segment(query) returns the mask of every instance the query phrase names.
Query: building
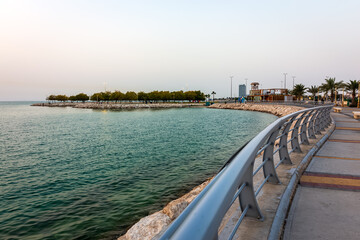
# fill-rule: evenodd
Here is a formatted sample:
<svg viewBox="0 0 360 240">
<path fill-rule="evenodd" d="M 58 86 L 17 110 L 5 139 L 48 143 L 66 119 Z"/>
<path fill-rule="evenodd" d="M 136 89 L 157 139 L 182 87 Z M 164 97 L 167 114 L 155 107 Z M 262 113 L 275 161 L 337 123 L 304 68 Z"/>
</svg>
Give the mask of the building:
<svg viewBox="0 0 360 240">
<path fill-rule="evenodd" d="M 292 97 L 288 95 L 288 90 L 284 88 L 279 88 L 263 89 L 259 89 L 259 84 L 258 82 L 254 82 L 252 83 L 251 84 L 251 88 L 250 93 L 248 97 L 249 100 L 260 101 L 291 101 Z"/>
<path fill-rule="evenodd" d="M 247 96 L 246 91 L 246 85 L 244 84 L 240 84 L 239 87 L 239 98 L 244 97 L 246 97 Z"/>
</svg>

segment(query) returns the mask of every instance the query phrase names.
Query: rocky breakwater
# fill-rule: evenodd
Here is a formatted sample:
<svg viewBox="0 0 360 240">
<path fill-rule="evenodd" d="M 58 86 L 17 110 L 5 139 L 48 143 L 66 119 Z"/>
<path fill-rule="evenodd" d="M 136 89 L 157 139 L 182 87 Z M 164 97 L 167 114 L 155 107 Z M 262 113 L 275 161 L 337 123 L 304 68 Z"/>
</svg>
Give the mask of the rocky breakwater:
<svg viewBox="0 0 360 240">
<path fill-rule="evenodd" d="M 181 213 L 195 198 L 208 184 L 212 179 L 212 178 L 206 181 L 193 189 L 188 193 L 177 199 L 172 201 L 165 206 L 162 210 L 143 218 L 130 228 L 126 233 L 126 234 L 118 238 L 118 240 L 143 240 L 158 239 L 163 233 L 174 219 L 176 219 Z"/>
<path fill-rule="evenodd" d="M 74 107 L 78 104 L 80 103 L 68 102 L 60 102 L 52 103 L 46 102 L 48 103 L 37 103 L 30 105 L 33 106 L 50 107 Z"/>
<path fill-rule="evenodd" d="M 125 109 L 123 110 L 130 109 L 138 109 L 159 108 L 174 108 L 197 107 L 201 107 L 205 105 L 202 103 L 99 103 L 95 102 L 77 103 L 72 103 L 66 102 L 64 103 L 58 102 L 54 103 L 38 103 L 30 105 L 32 106 L 55 107 L 71 107 L 75 108 L 94 109 L 101 109 L 118 110 Z"/>
<path fill-rule="evenodd" d="M 286 105 L 282 105 L 262 104 L 251 104 L 253 103 L 239 104 L 231 103 L 226 104 L 220 103 L 216 103 L 208 107 L 210 108 L 223 109 L 233 109 L 238 110 L 255 111 L 269 113 L 270 113 L 279 117 L 281 117 L 292 113 L 300 110 L 305 109 L 302 107 Z"/>
<path fill-rule="evenodd" d="M 153 103 L 149 104 L 143 103 L 100 103 L 102 104 L 96 103 L 80 103 L 76 105 L 73 107 L 78 108 L 101 109 L 136 109 L 157 108 L 177 108 L 192 107 L 196 107 L 203 106 L 203 104 L 197 103 Z"/>
</svg>

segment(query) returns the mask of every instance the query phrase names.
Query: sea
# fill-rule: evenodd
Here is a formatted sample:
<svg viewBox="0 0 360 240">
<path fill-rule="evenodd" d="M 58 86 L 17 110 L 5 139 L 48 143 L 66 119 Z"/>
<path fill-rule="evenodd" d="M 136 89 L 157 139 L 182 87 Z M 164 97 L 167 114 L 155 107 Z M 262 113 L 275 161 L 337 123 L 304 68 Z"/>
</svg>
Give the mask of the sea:
<svg viewBox="0 0 360 240">
<path fill-rule="evenodd" d="M 0 102 L 0 239 L 20 239 L 24 240 L 49 239 L 115 239 L 126 232 L 129 227 L 143 217 L 160 210 L 169 202 L 181 196 L 216 173 L 232 154 L 278 117 L 270 114 L 246 111 L 200 108 L 162 109 L 148 109 L 119 111 L 30 106 L 33 102 Z"/>
</svg>

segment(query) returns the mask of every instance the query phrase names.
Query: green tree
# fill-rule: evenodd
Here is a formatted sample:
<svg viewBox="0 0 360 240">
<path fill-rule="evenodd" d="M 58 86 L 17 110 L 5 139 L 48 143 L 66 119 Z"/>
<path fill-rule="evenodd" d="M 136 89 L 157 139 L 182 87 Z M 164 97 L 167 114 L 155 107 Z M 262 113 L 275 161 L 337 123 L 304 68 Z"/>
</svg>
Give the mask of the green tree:
<svg viewBox="0 0 360 240">
<path fill-rule="evenodd" d="M 191 101 L 195 100 L 196 94 L 194 91 L 189 91 L 185 92 L 185 99 L 189 101 Z"/>
<path fill-rule="evenodd" d="M 161 99 L 159 91 L 153 91 L 149 93 L 148 92 L 148 96 L 149 100 L 156 101 L 162 100 Z"/>
<path fill-rule="evenodd" d="M 55 95 L 51 95 L 47 97 L 46 100 L 51 101 L 56 101 L 56 96 Z"/>
<path fill-rule="evenodd" d="M 359 86 L 359 82 L 356 80 L 350 80 L 350 82 L 345 84 L 345 89 L 352 92 L 352 99 L 351 106 L 356 106 L 356 102 L 355 100 L 356 94 L 356 90 L 358 90 Z"/>
<path fill-rule="evenodd" d="M 338 82 L 334 81 L 337 79 L 333 78 L 327 78 L 329 79 L 325 79 L 325 83 L 323 83 L 320 87 L 321 90 L 327 94 L 329 91 L 330 93 L 331 102 L 335 101 L 334 100 L 335 94 L 335 90 L 339 89 L 344 87 L 344 85 L 343 81 Z"/>
<path fill-rule="evenodd" d="M 138 97 L 139 102 L 140 101 L 143 101 L 144 102 L 148 100 L 148 94 L 142 91 L 137 93 Z"/>
<path fill-rule="evenodd" d="M 102 101 L 106 101 L 109 102 L 110 100 L 111 92 L 109 91 L 105 91 L 107 92 L 101 92 L 100 94 L 102 97 Z"/>
<path fill-rule="evenodd" d="M 185 96 L 184 92 L 182 90 L 180 91 L 175 91 L 174 94 L 174 100 L 181 100 L 181 101 L 186 99 Z"/>
<path fill-rule="evenodd" d="M 312 95 L 312 99 L 314 100 L 316 95 L 319 91 L 319 87 L 313 86 L 311 86 L 311 87 L 307 89 L 307 92 L 311 94 Z"/>
<path fill-rule="evenodd" d="M 117 91 L 113 91 L 115 92 L 111 93 L 110 98 L 111 101 L 116 101 L 114 102 L 120 101 L 125 99 L 125 94 L 121 93 L 123 92 Z"/>
<path fill-rule="evenodd" d="M 72 95 L 74 96 L 71 96 L 67 99 L 70 100 L 72 102 L 77 101 L 77 100 L 76 96 Z"/>
<path fill-rule="evenodd" d="M 77 102 L 78 101 L 82 101 L 84 104 L 84 102 L 89 100 L 89 96 L 87 94 L 83 93 L 80 93 L 75 96 Z"/>
<path fill-rule="evenodd" d="M 195 95 L 195 100 L 200 101 L 204 101 L 205 99 L 205 94 L 198 90 L 199 91 L 194 91 Z"/>
<path fill-rule="evenodd" d="M 161 91 L 160 93 L 160 97 L 163 102 L 167 102 L 167 101 L 171 100 L 171 93 L 168 91 Z"/>
<path fill-rule="evenodd" d="M 103 98 L 101 97 L 103 97 L 101 93 L 95 93 L 90 97 L 91 101 L 95 101 L 99 102 L 103 100 Z"/>
<path fill-rule="evenodd" d="M 136 93 L 132 91 L 127 91 L 129 92 L 126 92 L 125 96 L 125 100 L 134 101 L 134 100 L 138 100 L 138 97 Z"/>
<path fill-rule="evenodd" d="M 302 98 L 301 97 L 305 94 L 306 88 L 303 84 L 296 84 L 293 89 L 292 92 L 293 96 L 294 94 L 298 100 Z"/>
<path fill-rule="evenodd" d="M 59 101 L 64 102 L 68 100 L 68 97 L 65 95 L 57 95 L 55 100 Z"/>
</svg>

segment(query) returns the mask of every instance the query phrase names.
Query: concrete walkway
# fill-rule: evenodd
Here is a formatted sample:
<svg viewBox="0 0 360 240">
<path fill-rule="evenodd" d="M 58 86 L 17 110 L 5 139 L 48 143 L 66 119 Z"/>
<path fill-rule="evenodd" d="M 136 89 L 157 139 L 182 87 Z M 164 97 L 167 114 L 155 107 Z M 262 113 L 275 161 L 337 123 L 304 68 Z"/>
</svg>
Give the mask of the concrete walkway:
<svg viewBox="0 0 360 240">
<path fill-rule="evenodd" d="M 351 239 L 360 239 L 360 120 L 355 120 L 352 116 L 352 111 L 358 111 L 355 109 L 343 108 L 343 112 L 331 114 L 335 121 L 336 127 L 333 133 L 313 158 L 311 162 L 301 178 L 293 201 L 291 207 L 285 228 L 283 240 L 289 239 L 293 240 L 302 239 L 326 239 L 330 240 Z"/>
</svg>

